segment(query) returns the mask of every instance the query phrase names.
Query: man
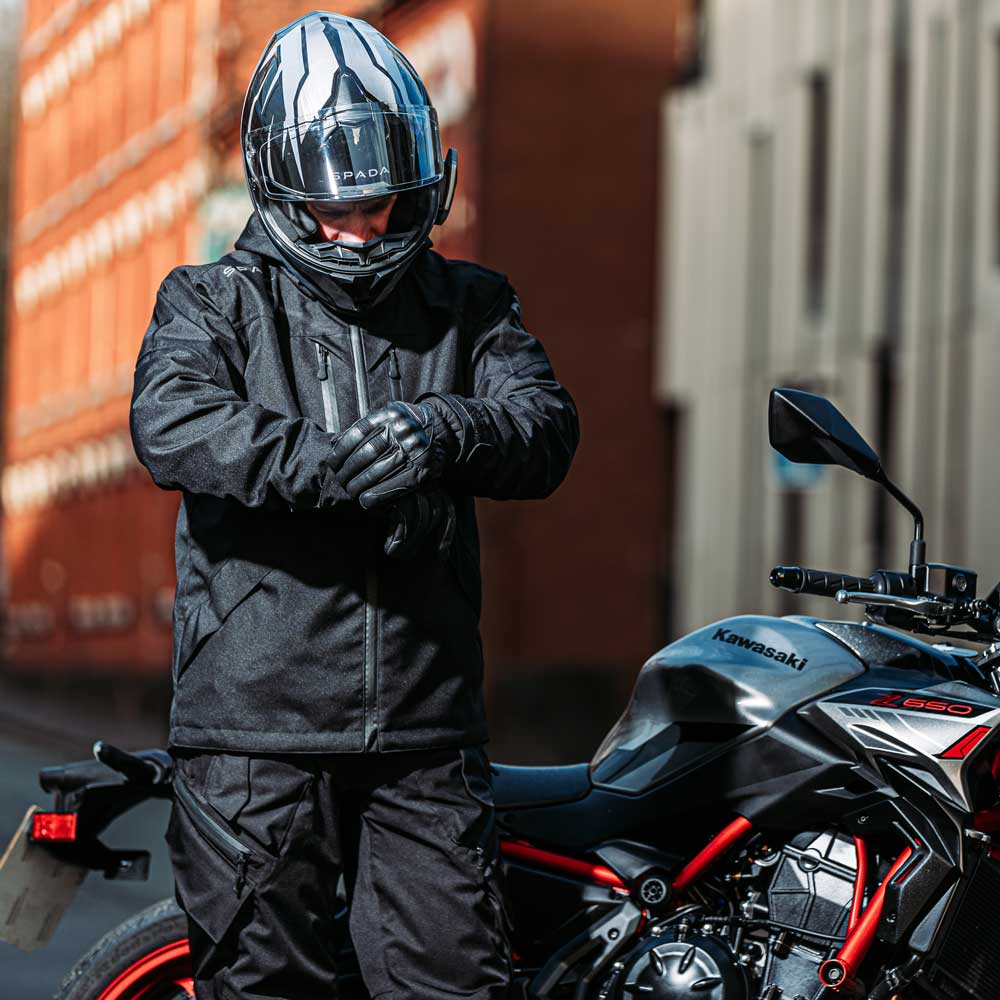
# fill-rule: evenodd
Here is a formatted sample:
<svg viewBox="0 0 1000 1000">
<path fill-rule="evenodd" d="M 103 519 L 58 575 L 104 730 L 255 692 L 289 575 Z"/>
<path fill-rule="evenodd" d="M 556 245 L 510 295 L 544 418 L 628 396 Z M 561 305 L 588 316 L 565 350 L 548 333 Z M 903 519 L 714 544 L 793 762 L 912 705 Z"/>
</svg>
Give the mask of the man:
<svg viewBox="0 0 1000 1000">
<path fill-rule="evenodd" d="M 198 998 L 332 998 L 338 964 L 337 883 L 343 874 L 360 973 L 370 996 L 505 998 L 513 991 L 510 944 L 486 742 L 488 735 L 482 697 L 481 590 L 474 497 L 540 498 L 554 490 L 567 472 L 579 438 L 576 411 L 537 340 L 523 330 L 516 296 L 503 275 L 432 253 L 427 233 L 446 218 L 456 182 L 456 153 L 442 158 L 435 113 L 412 66 L 383 36 L 362 21 L 316 11 L 279 30 L 264 51 L 247 91 L 240 137 L 254 211 L 233 253 L 210 265 L 177 267 L 163 281 L 136 365 L 130 424 L 136 452 L 160 488 L 182 490 L 176 535 L 177 570 L 170 747 L 176 762 L 175 801 L 167 833 L 179 902 L 188 916 Z"/>
</svg>

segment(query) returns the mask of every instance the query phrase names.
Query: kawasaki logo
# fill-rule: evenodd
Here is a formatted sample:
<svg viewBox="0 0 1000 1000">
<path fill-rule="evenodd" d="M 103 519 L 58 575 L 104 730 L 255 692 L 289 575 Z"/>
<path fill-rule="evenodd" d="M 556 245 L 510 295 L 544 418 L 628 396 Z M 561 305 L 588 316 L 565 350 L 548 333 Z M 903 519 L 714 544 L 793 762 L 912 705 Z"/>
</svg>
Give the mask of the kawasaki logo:
<svg viewBox="0 0 1000 1000">
<path fill-rule="evenodd" d="M 724 628 L 718 628 L 712 637 L 714 640 L 738 646 L 747 649 L 751 652 L 787 665 L 799 671 L 803 670 L 808 662 L 808 658 L 801 658 L 791 652 L 780 651 L 772 647 L 743 636 Z"/>
</svg>

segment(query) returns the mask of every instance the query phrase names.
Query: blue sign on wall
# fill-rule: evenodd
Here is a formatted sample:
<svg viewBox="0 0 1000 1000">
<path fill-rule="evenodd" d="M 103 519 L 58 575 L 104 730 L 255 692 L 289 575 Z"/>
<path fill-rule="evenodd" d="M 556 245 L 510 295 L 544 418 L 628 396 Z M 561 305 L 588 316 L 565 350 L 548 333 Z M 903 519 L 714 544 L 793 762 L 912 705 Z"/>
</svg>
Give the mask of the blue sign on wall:
<svg viewBox="0 0 1000 1000">
<path fill-rule="evenodd" d="M 774 458 L 773 470 L 778 484 L 782 489 L 791 490 L 810 490 L 819 484 L 824 476 L 827 468 L 825 465 L 796 463 L 790 461 L 776 451 L 771 451 Z"/>
</svg>

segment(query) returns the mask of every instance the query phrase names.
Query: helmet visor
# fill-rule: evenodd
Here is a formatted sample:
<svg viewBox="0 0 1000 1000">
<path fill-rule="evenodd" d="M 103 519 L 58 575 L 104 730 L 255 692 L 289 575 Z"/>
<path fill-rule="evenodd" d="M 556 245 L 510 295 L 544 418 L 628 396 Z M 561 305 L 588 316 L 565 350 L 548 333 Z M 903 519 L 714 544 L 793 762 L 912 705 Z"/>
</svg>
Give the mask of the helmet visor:
<svg viewBox="0 0 1000 1000">
<path fill-rule="evenodd" d="M 321 117 L 277 128 L 261 129 L 250 134 L 248 153 L 254 173 L 267 197 L 280 201 L 363 199 L 406 190 L 439 180 L 443 174 L 436 114 L 430 107 L 404 107 L 388 111 L 366 103 L 334 109 Z"/>
</svg>

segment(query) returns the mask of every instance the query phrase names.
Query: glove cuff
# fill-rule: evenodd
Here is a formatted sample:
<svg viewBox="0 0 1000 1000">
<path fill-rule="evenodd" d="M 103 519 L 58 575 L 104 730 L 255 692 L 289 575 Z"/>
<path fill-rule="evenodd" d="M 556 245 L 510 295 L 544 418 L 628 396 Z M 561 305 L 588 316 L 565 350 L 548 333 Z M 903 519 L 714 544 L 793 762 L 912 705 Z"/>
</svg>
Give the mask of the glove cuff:
<svg viewBox="0 0 1000 1000">
<path fill-rule="evenodd" d="M 457 461 L 461 457 L 463 441 L 468 439 L 462 416 L 448 401 L 446 397 L 435 393 L 423 395 L 417 403 L 431 411 L 434 417 L 435 438 L 440 437 L 440 442 L 449 463 Z"/>
</svg>

